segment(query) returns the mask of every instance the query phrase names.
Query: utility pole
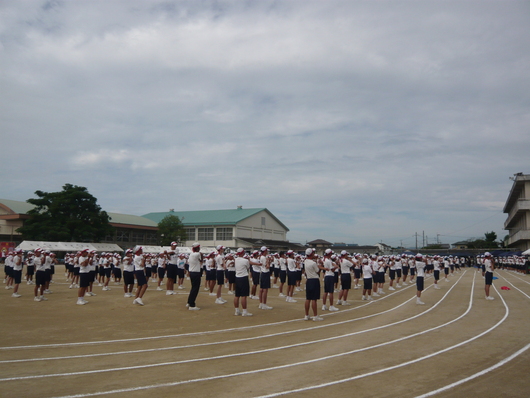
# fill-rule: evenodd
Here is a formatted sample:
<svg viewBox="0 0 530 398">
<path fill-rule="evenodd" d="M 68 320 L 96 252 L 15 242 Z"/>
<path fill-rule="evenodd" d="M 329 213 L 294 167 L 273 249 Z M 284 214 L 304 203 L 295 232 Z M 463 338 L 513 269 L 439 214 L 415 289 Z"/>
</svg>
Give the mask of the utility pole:
<svg viewBox="0 0 530 398">
<path fill-rule="evenodd" d="M 415 235 L 416 241 L 415 248 L 417 252 L 418 249 L 418 234 L 416 231 Z"/>
<path fill-rule="evenodd" d="M 423 246 L 421 247 L 425 247 L 425 233 L 426 232 L 422 231 Z"/>
</svg>

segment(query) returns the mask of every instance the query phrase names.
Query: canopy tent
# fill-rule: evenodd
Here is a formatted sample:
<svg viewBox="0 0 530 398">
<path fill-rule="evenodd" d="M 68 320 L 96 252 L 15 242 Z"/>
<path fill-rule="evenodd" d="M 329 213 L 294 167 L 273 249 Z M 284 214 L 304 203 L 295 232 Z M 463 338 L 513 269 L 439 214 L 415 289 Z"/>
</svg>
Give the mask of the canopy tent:
<svg viewBox="0 0 530 398">
<path fill-rule="evenodd" d="M 530 256 L 530 249 L 527 250 L 522 253 L 522 255 L 526 255 Z"/>
<path fill-rule="evenodd" d="M 167 250 L 169 251 L 172 248 L 169 246 L 141 246 L 143 250 L 144 253 L 155 253 L 157 254 Z M 189 247 L 177 247 L 176 249 L 179 253 L 183 253 L 188 254 L 192 253 L 192 249 Z M 214 251 L 217 249 L 214 247 L 202 247 L 201 245 L 201 252 L 204 253 L 209 253 Z"/>
<path fill-rule="evenodd" d="M 34 241 L 23 241 L 17 248 L 27 251 L 34 251 L 37 247 L 45 250 L 49 250 L 53 252 L 75 252 L 84 249 L 94 250 L 98 252 L 122 252 L 121 247 L 115 244 L 99 243 L 68 242 L 56 242 Z"/>
</svg>

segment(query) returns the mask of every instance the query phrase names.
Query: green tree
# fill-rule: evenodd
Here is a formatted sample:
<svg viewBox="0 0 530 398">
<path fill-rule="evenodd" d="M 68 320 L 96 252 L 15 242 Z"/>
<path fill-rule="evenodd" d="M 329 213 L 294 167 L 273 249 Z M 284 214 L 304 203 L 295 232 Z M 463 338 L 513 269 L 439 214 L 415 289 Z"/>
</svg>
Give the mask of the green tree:
<svg viewBox="0 0 530 398">
<path fill-rule="evenodd" d="M 489 246 L 490 247 L 498 247 L 498 245 L 496 241 L 497 237 L 496 233 L 493 231 L 485 233 L 485 241 Z"/>
<path fill-rule="evenodd" d="M 159 238 L 162 246 L 168 246 L 173 241 L 182 242 L 186 240 L 186 233 L 183 225 L 181 221 L 178 216 L 170 214 L 163 218 L 158 224 L 158 228 Z"/>
<path fill-rule="evenodd" d="M 17 231 L 21 233 L 23 238 L 27 240 L 61 241 L 98 242 L 113 232 L 113 228 L 110 224 L 108 215 L 97 203 L 97 199 L 88 192 L 86 188 L 69 184 L 65 184 L 62 191 L 49 193 L 38 190 L 34 193 L 38 198 L 27 199 L 27 202 L 36 206 L 27 213 L 30 217 Z"/>
</svg>

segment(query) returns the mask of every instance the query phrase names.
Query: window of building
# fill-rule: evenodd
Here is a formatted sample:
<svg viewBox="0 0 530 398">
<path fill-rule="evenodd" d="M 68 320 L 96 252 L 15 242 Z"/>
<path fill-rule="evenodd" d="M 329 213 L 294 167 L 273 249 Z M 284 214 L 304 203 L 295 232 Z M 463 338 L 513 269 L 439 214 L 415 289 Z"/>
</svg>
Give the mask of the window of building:
<svg viewBox="0 0 530 398">
<path fill-rule="evenodd" d="M 188 241 L 195 241 L 196 239 L 196 233 L 195 228 L 185 228 L 185 230 L 186 236 Z"/>
<path fill-rule="evenodd" d="M 226 241 L 228 240 L 232 240 L 233 234 L 233 229 L 231 228 L 216 228 L 216 240 Z"/>
<path fill-rule="evenodd" d="M 214 240 L 213 235 L 214 237 L 214 229 L 213 227 L 211 228 L 198 228 L 198 240 L 201 241 L 212 241 Z"/>
<path fill-rule="evenodd" d="M 123 230 L 118 230 L 116 236 L 116 241 L 121 242 L 129 242 L 129 231 Z"/>
<path fill-rule="evenodd" d="M 261 226 L 264 227 L 266 226 L 266 219 L 265 217 L 261 217 Z"/>
</svg>

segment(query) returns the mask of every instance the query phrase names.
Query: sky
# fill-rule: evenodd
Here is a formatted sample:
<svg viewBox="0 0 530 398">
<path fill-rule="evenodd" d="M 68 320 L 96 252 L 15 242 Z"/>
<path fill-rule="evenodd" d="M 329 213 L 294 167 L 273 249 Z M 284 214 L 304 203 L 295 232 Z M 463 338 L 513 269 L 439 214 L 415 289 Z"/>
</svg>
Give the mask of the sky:
<svg viewBox="0 0 530 398">
<path fill-rule="evenodd" d="M 0 198 L 24 201 L 35 196 L 34 191 L 57 192 L 67 183 L 86 187 L 105 211 L 139 215 L 154 212 L 266 207 L 289 228 L 288 240 L 303 243 L 316 239 L 365 245 L 381 242 L 394 246 L 414 247 L 417 232 L 419 243 L 453 243 L 495 231 L 500 239 L 505 236 L 503 207 L 513 183 L 508 178 L 517 172 L 530 173 L 530 1 L 311 1 L 214 1 L 80 0 L 70 1 L 4 0 L 0 2 Z"/>
</svg>

